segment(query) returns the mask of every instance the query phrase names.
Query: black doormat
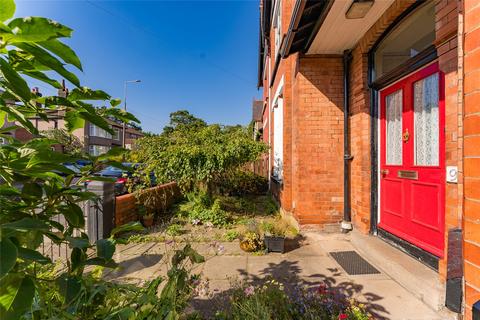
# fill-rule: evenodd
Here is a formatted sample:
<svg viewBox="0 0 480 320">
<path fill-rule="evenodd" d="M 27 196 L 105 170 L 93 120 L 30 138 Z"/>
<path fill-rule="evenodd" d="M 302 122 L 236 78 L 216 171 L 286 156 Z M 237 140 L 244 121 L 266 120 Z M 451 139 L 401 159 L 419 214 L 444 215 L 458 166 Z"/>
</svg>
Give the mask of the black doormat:
<svg viewBox="0 0 480 320">
<path fill-rule="evenodd" d="M 381 273 L 377 269 L 364 259 L 355 251 L 340 251 L 338 252 L 331 252 L 329 253 L 340 265 L 349 275 L 358 275 L 377 274 Z"/>
</svg>

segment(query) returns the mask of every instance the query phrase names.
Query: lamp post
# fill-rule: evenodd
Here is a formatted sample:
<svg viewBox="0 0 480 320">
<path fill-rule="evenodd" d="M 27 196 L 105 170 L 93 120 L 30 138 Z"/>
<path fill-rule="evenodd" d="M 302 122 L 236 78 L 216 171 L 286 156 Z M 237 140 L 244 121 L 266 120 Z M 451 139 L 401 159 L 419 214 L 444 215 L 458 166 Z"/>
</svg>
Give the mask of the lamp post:
<svg viewBox="0 0 480 320">
<path fill-rule="evenodd" d="M 142 81 L 140 80 L 128 80 L 124 82 L 124 110 L 126 113 L 127 109 L 127 84 L 130 83 L 139 83 Z M 127 123 L 123 122 L 123 126 L 122 143 L 122 147 L 125 148 L 126 132 L 126 124 Z"/>
</svg>

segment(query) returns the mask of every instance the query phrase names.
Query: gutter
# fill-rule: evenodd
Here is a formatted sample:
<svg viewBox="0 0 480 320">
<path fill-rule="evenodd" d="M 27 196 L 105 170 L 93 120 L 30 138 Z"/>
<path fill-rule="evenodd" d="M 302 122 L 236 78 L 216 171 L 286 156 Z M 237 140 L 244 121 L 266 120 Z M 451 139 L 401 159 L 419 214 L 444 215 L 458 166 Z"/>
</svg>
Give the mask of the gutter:
<svg viewBox="0 0 480 320">
<path fill-rule="evenodd" d="M 347 233 L 353 229 L 351 221 L 351 207 L 350 184 L 350 161 L 354 158 L 350 153 L 350 143 L 349 139 L 350 137 L 349 114 L 350 116 L 349 86 L 351 53 L 351 50 L 345 50 L 343 54 L 343 68 L 344 70 L 343 74 L 344 86 L 344 215 L 341 227 L 343 233 Z"/>
<path fill-rule="evenodd" d="M 285 46 L 281 52 L 281 56 L 284 58 L 290 54 L 286 52 L 288 52 L 293 42 L 294 37 L 297 31 L 298 26 L 302 17 L 303 13 L 307 0 L 297 0 L 295 3 L 290 23 L 285 39 Z"/>
</svg>

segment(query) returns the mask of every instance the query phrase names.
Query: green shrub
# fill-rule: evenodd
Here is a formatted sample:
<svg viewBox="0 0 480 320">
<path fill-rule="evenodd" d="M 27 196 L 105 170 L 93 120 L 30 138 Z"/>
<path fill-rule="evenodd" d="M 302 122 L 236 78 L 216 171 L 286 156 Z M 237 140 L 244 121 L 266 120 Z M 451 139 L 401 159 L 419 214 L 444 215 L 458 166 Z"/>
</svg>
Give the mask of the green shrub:
<svg viewBox="0 0 480 320">
<path fill-rule="evenodd" d="M 166 278 L 159 277 L 142 285 L 131 285 L 105 281 L 101 279 L 102 269 L 97 269 L 90 273 L 84 275 L 82 280 L 68 282 L 63 288 L 69 294 L 65 300 L 55 283 L 59 281 L 57 272 L 50 267 L 37 274 L 47 281 L 39 282 L 38 295 L 32 309 L 18 319 L 80 319 L 84 320 L 105 319 L 178 319 L 185 316 L 185 309 L 193 295 L 197 277 L 189 274 L 185 266 L 188 259 L 193 264 L 204 262 L 204 258 L 192 249 L 190 245 L 186 245 L 183 249 L 174 251 L 171 261 L 171 267 Z M 166 282 L 162 289 L 160 285 Z"/>
<path fill-rule="evenodd" d="M 183 229 L 181 225 L 177 224 L 172 224 L 168 226 L 166 230 L 166 233 L 171 236 L 177 236 L 183 234 Z"/>
<path fill-rule="evenodd" d="M 202 223 L 210 223 L 216 226 L 225 226 L 229 224 L 229 215 L 226 211 L 222 209 L 220 198 L 213 200 L 211 196 L 204 192 L 198 192 L 196 193 L 191 193 L 187 194 L 188 201 L 179 206 L 180 215 L 186 217 L 195 224 Z"/>
<path fill-rule="evenodd" d="M 223 234 L 223 239 L 230 242 L 236 240 L 239 236 L 239 232 L 235 230 L 229 230 Z"/>
<path fill-rule="evenodd" d="M 249 171 L 245 171 L 238 169 L 224 174 L 218 178 L 215 182 L 215 186 L 216 190 L 219 194 L 235 196 L 248 195 L 252 195 L 265 194 L 268 189 L 268 180 L 265 178 Z"/>
</svg>

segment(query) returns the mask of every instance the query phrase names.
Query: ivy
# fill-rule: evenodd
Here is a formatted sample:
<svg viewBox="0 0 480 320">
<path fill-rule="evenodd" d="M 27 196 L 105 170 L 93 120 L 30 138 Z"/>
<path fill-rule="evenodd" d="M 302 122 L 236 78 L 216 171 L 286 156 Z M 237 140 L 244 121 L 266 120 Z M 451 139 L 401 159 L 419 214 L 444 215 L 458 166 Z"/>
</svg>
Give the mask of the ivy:
<svg viewBox="0 0 480 320">
<path fill-rule="evenodd" d="M 139 140 L 136 145 L 136 149 L 132 155 L 134 160 L 145 164 L 148 171 L 153 171 L 160 182 L 176 181 L 185 192 L 194 189 L 204 189 L 210 192 L 213 190 L 215 182 L 228 172 L 235 170 L 248 163 L 256 160 L 267 151 L 267 146 L 261 142 L 254 141 L 248 128 L 240 126 L 224 126 L 216 124 L 208 125 L 201 119 L 195 117 L 186 111 L 178 111 L 171 114 L 170 123 L 161 135 L 145 137 Z"/>
</svg>

